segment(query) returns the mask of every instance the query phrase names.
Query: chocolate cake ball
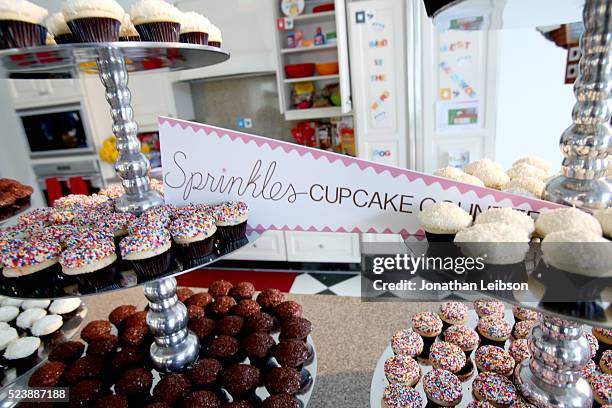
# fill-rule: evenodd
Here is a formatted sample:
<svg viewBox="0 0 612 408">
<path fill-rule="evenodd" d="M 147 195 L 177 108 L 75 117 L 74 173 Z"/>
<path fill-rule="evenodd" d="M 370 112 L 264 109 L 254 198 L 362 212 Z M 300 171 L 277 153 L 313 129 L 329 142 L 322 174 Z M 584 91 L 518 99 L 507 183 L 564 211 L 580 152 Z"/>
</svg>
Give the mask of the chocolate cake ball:
<svg viewBox="0 0 612 408">
<path fill-rule="evenodd" d="M 304 318 L 300 317 L 291 317 L 282 322 L 281 328 L 280 339 L 296 339 L 305 340 L 312 330 L 312 325 L 310 321 Z"/>
<path fill-rule="evenodd" d="M 242 345 L 246 353 L 250 360 L 255 363 L 269 358 L 271 354 L 272 349 L 276 344 L 273 338 L 269 334 L 261 332 L 256 332 L 247 336 L 244 340 Z"/>
<path fill-rule="evenodd" d="M 194 291 L 190 289 L 185 287 L 181 287 L 177 289 L 176 294 L 180 302 L 184 302 L 190 297 L 194 295 Z"/>
<path fill-rule="evenodd" d="M 284 301 L 278 305 L 275 309 L 275 314 L 278 319 L 282 322 L 287 319 L 291 317 L 301 317 L 302 313 L 302 307 L 297 302 L 293 301 Z"/>
<path fill-rule="evenodd" d="M 158 382 L 153 391 L 153 396 L 156 401 L 164 402 L 171 406 L 173 406 L 179 401 L 188 395 L 191 390 L 191 383 L 187 376 L 183 374 L 169 374 L 165 376 Z"/>
<path fill-rule="evenodd" d="M 282 292 L 277 289 L 271 288 L 265 289 L 259 293 L 256 299 L 257 303 L 261 306 L 262 310 L 268 312 L 273 311 L 279 304 L 283 302 L 285 298 Z"/>
<path fill-rule="evenodd" d="M 64 379 L 68 385 L 73 385 L 85 379 L 98 379 L 102 378 L 105 365 L 104 360 L 97 356 L 91 356 L 87 355 L 82 357 L 81 357 L 69 366 L 68 366 L 64 372 Z"/>
<path fill-rule="evenodd" d="M 125 321 L 125 325 L 124 323 L 125 328 L 131 327 L 134 326 L 147 326 L 146 318 L 148 313 L 148 311 L 140 311 L 130 315 Z"/>
<path fill-rule="evenodd" d="M 215 298 L 215 299 L 219 297 L 228 295 L 233 286 L 230 282 L 223 280 L 219 280 L 211 283 L 211 284 L 207 292 Z"/>
<path fill-rule="evenodd" d="M 274 367 L 267 375 L 265 381 L 265 385 L 270 394 L 285 394 L 294 395 L 299 391 L 301 383 L 301 377 L 300 372 L 293 368 L 289 367 Z"/>
<path fill-rule="evenodd" d="M 187 307 L 188 319 L 191 319 L 204 318 L 206 313 L 204 308 L 200 306 L 194 305 L 190 305 L 188 306 Z"/>
<path fill-rule="evenodd" d="M 105 337 L 111 334 L 112 325 L 109 321 L 105 320 L 95 320 L 87 324 L 83 329 L 81 333 L 81 336 L 83 340 L 89 343 L 93 340 L 100 338 Z"/>
<path fill-rule="evenodd" d="M 83 380 L 69 389 L 69 407 L 89 407 L 96 401 L 109 392 L 108 388 L 101 380 Z"/>
<path fill-rule="evenodd" d="M 306 345 L 303 341 L 295 339 L 288 339 L 280 341 L 273 351 L 272 354 L 280 365 L 286 367 L 297 367 L 304 363 L 308 359 L 309 355 L 308 349 Z"/>
<path fill-rule="evenodd" d="M 246 317 L 256 313 L 260 312 L 260 308 L 259 304 L 255 301 L 251 299 L 244 299 L 239 302 L 237 306 L 234 306 L 233 313 L 239 316 Z"/>
<path fill-rule="evenodd" d="M 85 344 L 79 341 L 66 341 L 53 348 L 48 357 L 49 361 L 59 361 L 64 363 L 69 364 L 75 361 L 80 357 L 81 357 L 85 349 Z"/>
<path fill-rule="evenodd" d="M 125 371 L 128 368 L 141 367 L 145 365 L 145 355 L 141 348 L 134 346 L 125 346 L 114 355 L 111 361 L 111 368 L 112 372 L 117 373 Z"/>
<path fill-rule="evenodd" d="M 250 365 L 244 364 L 235 364 L 225 369 L 222 373 L 222 386 L 234 397 L 238 397 L 254 391 L 260 383 L 261 378 L 259 369 Z"/>
<path fill-rule="evenodd" d="M 229 313 L 236 305 L 236 301 L 232 297 L 228 296 L 221 296 L 216 298 L 214 303 L 210 305 L 210 309 L 213 314 L 217 316 L 223 316 Z"/>
<path fill-rule="evenodd" d="M 121 305 L 116 308 L 109 314 L 108 319 L 111 323 L 117 327 L 121 327 L 125 320 L 129 317 L 137 312 L 137 308 L 133 305 Z"/>
<path fill-rule="evenodd" d="M 139 346 L 148 340 L 149 332 L 148 326 L 136 325 L 127 326 L 125 330 L 121 334 L 121 344 L 128 346 Z"/>
<path fill-rule="evenodd" d="M 200 388 L 204 388 L 211 387 L 217 383 L 219 375 L 223 368 L 221 364 L 218 360 L 207 358 L 203 358 L 194 363 L 187 372 L 187 376 L 195 387 Z"/>
<path fill-rule="evenodd" d="M 239 337 L 240 333 L 241 333 L 244 326 L 244 318 L 240 316 L 226 316 L 217 321 L 217 330 L 219 334 L 234 337 Z"/>
<path fill-rule="evenodd" d="M 110 395 L 105 397 L 104 397 L 99 400 L 95 403 L 94 408 L 128 408 L 128 401 L 126 397 L 122 395 Z"/>
<path fill-rule="evenodd" d="M 252 408 L 255 406 L 254 405 L 247 401 L 243 400 L 239 401 L 236 401 L 228 403 L 227 403 L 222 407 L 225 408 Z"/>
<path fill-rule="evenodd" d="M 246 318 L 245 326 L 246 332 L 261 332 L 270 333 L 274 326 L 274 321 L 272 317 L 267 313 L 263 312 L 259 312 L 251 315 Z"/>
<path fill-rule="evenodd" d="M 56 387 L 59 383 L 66 368 L 66 366 L 63 362 L 55 361 L 51 361 L 42 366 L 35 371 L 30 378 L 28 382 L 28 386 L 33 387 Z"/>
<path fill-rule="evenodd" d="M 278 395 L 273 395 L 264 400 L 261 406 L 263 408 L 300 408 L 300 404 L 293 396 L 286 394 L 276 394 Z"/>
<path fill-rule="evenodd" d="M 197 306 L 205 308 L 211 303 L 212 303 L 214 299 L 212 295 L 208 293 L 203 292 L 197 293 L 188 298 L 185 302 L 185 306 Z"/>
<path fill-rule="evenodd" d="M 251 299 L 255 293 L 255 289 L 254 285 L 250 282 L 240 282 L 233 286 L 233 287 L 230 291 L 229 295 L 235 298 L 237 302 L 244 299 Z"/>
<path fill-rule="evenodd" d="M 213 392 L 204 390 L 205 391 L 197 391 L 192 393 L 185 398 L 182 405 L 183 408 L 221 408 L 221 401 L 217 395 Z"/>
<path fill-rule="evenodd" d="M 94 340 L 89 343 L 86 354 L 91 355 L 102 357 L 108 356 L 116 351 L 118 343 L 118 336 L 110 335 L 105 337 L 99 338 Z"/>
<path fill-rule="evenodd" d="M 131 396 L 148 395 L 152 386 L 153 376 L 150 369 L 140 368 L 132 368 L 123 373 L 115 384 L 115 392 L 120 395 Z"/>
<path fill-rule="evenodd" d="M 222 362 L 227 362 L 232 361 L 237 359 L 240 349 L 240 345 L 238 340 L 232 337 L 222 335 L 212 340 L 211 340 L 207 348 L 207 355 L 218 360 Z"/>
<path fill-rule="evenodd" d="M 213 336 L 216 326 L 215 321 L 209 318 L 200 318 L 188 321 L 188 327 L 198 338 L 203 343 Z"/>
</svg>

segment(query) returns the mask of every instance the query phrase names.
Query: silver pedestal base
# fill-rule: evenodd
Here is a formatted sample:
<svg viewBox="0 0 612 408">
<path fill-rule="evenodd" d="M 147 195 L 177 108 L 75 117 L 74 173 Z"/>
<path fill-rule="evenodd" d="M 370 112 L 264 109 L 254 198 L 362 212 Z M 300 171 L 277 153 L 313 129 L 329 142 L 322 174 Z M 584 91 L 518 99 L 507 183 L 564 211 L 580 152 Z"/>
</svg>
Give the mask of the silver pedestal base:
<svg viewBox="0 0 612 408">
<path fill-rule="evenodd" d="M 140 214 L 149 208 L 152 207 L 164 204 L 164 199 L 162 195 L 155 190 L 148 190 L 147 192 L 141 195 L 132 196 L 125 194 L 117 199 L 115 202 L 116 212 L 129 212 L 135 214 Z"/>
<path fill-rule="evenodd" d="M 187 329 L 188 320 L 186 307 L 179 301 L 176 292 L 177 283 L 175 278 L 166 278 L 158 281 L 146 283 L 144 287 L 145 296 L 149 301 L 149 311 L 147 315 L 147 322 L 155 340 L 150 349 L 150 356 L 154 366 L 159 372 L 178 372 L 183 371 L 187 368 L 197 359 L 200 349 L 200 345 L 196 336 Z"/>
<path fill-rule="evenodd" d="M 542 199 L 548 201 L 575 207 L 593 210 L 604 209 L 612 204 L 612 186 L 606 179 L 590 180 L 580 180 L 568 178 L 564 176 L 558 176 L 549 181 L 544 191 Z"/>
</svg>

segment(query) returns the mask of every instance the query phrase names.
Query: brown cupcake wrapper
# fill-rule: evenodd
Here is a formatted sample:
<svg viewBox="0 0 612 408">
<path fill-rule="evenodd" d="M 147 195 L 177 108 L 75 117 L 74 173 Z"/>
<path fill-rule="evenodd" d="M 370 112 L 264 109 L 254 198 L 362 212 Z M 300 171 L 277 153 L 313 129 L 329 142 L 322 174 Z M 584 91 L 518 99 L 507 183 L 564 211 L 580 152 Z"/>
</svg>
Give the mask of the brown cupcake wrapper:
<svg viewBox="0 0 612 408">
<path fill-rule="evenodd" d="M 137 274 L 146 277 L 154 277 L 158 275 L 162 274 L 168 269 L 171 260 L 170 251 L 167 251 L 163 253 L 147 259 L 135 260 L 131 261 L 133 267 Z"/>
<path fill-rule="evenodd" d="M 235 241 L 240 239 L 246 236 L 246 231 L 247 223 L 246 221 L 240 224 L 229 226 L 217 226 L 217 231 L 221 239 L 225 241 Z"/>
<path fill-rule="evenodd" d="M 99 270 L 92 272 L 83 274 L 75 275 L 75 278 L 80 288 L 87 288 L 90 290 L 96 291 L 101 289 L 118 288 L 120 287 L 119 281 L 121 280 L 117 276 L 116 261 L 111 264 Z"/>
<path fill-rule="evenodd" d="M 181 43 L 185 43 L 203 45 L 208 45 L 208 33 L 200 32 L 190 32 L 188 33 L 180 34 L 179 39 Z"/>
<path fill-rule="evenodd" d="M 178 252 L 186 259 L 195 259 L 210 255 L 214 249 L 214 235 L 203 240 L 190 243 L 186 245 L 177 244 Z"/>
<path fill-rule="evenodd" d="M 119 31 L 121 23 L 119 20 L 101 17 L 90 17 L 88 18 L 84 18 L 72 20 L 67 22 L 70 29 L 74 35 L 77 42 L 85 43 L 96 42 L 117 42 L 119 39 Z"/>
<path fill-rule="evenodd" d="M 45 45 L 47 32 L 47 29 L 43 26 L 36 24 L 21 21 L 11 20 L 0 20 L 0 48 L 4 49 L 30 47 L 40 46 Z"/>
<path fill-rule="evenodd" d="M 221 42 L 215 41 L 211 41 L 209 40 L 207 45 L 214 47 L 221 48 Z"/>
<path fill-rule="evenodd" d="M 171 22 L 156 22 L 152 23 L 137 24 L 135 27 L 139 34 L 142 41 L 155 42 L 179 42 L 180 32 L 180 24 Z"/>
</svg>

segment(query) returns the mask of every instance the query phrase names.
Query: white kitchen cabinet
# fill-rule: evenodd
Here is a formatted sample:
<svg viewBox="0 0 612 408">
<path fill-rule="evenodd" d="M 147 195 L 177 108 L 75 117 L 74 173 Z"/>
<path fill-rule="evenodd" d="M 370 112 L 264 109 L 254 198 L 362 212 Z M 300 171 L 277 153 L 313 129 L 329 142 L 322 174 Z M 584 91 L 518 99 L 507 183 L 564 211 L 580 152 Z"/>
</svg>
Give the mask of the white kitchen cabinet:
<svg viewBox="0 0 612 408">
<path fill-rule="evenodd" d="M 64 104 L 73 103 L 80 100 L 83 93 L 78 79 L 36 80 L 30 80 L 20 79 L 9 81 L 12 96 L 14 103 L 15 109 L 24 109 L 57 104 Z"/>
<path fill-rule="evenodd" d="M 285 232 L 287 244 L 287 260 L 291 262 L 330 262 L 357 263 L 361 261 L 359 234 L 347 233 L 305 232 Z"/>
<path fill-rule="evenodd" d="M 287 261 L 287 254 L 285 242 L 285 235 L 283 231 L 275 231 L 271 230 L 265 232 L 257 239 L 252 243 L 242 248 L 223 259 L 242 260 L 275 261 Z"/>
</svg>

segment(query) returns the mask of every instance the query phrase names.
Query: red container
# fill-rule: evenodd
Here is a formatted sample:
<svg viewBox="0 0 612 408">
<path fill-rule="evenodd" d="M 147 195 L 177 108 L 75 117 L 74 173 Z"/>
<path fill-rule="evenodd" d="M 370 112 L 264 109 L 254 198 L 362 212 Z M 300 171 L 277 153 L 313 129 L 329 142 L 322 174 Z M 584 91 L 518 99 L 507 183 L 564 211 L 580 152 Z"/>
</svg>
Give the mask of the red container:
<svg viewBox="0 0 612 408">
<path fill-rule="evenodd" d="M 293 64 L 285 65 L 285 72 L 287 78 L 297 78 L 313 76 L 315 71 L 315 63 L 302 63 L 300 64 Z"/>
<path fill-rule="evenodd" d="M 315 13 L 332 11 L 335 10 L 335 6 L 334 3 L 325 3 L 327 4 L 323 4 L 313 7 L 313 8 L 312 12 Z"/>
</svg>

